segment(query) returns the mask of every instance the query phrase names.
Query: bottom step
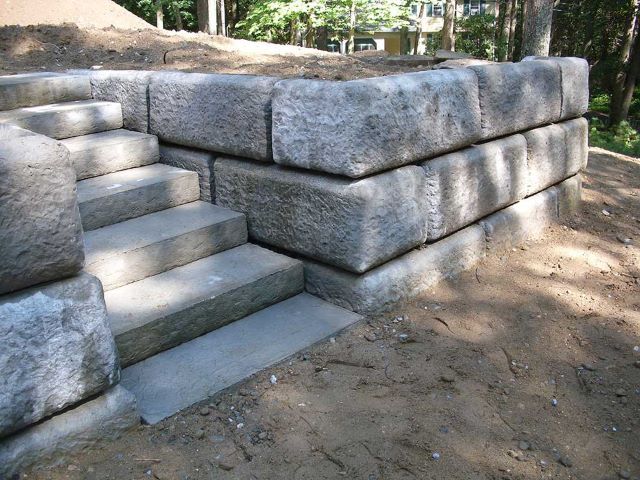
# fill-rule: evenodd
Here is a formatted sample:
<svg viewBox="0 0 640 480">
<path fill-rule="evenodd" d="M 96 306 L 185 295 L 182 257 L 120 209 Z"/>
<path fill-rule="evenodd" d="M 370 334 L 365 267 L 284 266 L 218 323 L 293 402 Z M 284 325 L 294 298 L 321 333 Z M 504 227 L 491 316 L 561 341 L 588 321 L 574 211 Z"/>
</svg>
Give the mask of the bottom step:
<svg viewBox="0 0 640 480">
<path fill-rule="evenodd" d="M 257 372 L 335 333 L 360 320 L 361 316 L 333 305 L 308 294 L 303 293 L 251 315 L 217 330 L 154 356 L 123 370 L 122 375 L 122 385 L 136 395 L 140 412 L 144 421 L 153 424 L 244 379 Z"/>
</svg>

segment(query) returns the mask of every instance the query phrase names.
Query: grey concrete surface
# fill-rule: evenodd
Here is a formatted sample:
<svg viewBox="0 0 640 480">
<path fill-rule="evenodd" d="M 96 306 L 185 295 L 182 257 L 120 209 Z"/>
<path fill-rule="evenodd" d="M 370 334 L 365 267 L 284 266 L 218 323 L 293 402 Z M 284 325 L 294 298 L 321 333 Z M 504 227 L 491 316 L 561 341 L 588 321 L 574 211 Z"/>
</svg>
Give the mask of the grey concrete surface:
<svg viewBox="0 0 640 480">
<path fill-rule="evenodd" d="M 49 72 L 41 72 L 6 76 L 0 76 L 0 111 L 56 103 L 80 100 L 87 100 L 91 98 L 91 91 L 89 83 L 85 77 L 74 75 L 66 75 Z"/>
</svg>

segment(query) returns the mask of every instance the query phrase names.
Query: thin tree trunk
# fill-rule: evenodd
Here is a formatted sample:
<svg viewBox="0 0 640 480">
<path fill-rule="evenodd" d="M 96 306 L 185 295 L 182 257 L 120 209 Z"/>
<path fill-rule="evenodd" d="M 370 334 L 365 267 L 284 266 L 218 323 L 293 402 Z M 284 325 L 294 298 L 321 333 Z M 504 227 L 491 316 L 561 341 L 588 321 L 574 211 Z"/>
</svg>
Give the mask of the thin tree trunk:
<svg viewBox="0 0 640 480">
<path fill-rule="evenodd" d="M 550 48 L 551 30 L 554 0 L 525 0 L 526 12 L 524 16 L 523 45 L 521 53 L 521 57 L 532 56 L 548 56 Z"/>
<path fill-rule="evenodd" d="M 220 34 L 223 36 L 227 36 L 226 14 L 226 11 L 225 0 L 220 0 L 220 17 L 221 25 Z"/>
<path fill-rule="evenodd" d="M 455 51 L 455 40 L 454 25 L 456 9 L 456 0 L 445 0 L 444 23 L 442 31 L 442 49 L 451 51 Z"/>
<path fill-rule="evenodd" d="M 622 121 L 627 119 L 630 105 L 632 100 L 636 82 L 640 68 L 640 36 L 637 32 L 638 12 L 637 5 L 633 11 L 633 16 L 629 18 L 624 40 L 620 52 L 620 60 L 621 70 L 616 77 L 614 85 L 614 90 L 611 101 L 609 122 L 611 126 L 617 125 Z"/>
<path fill-rule="evenodd" d="M 510 0 L 511 2 L 510 14 L 509 23 L 509 33 L 508 50 L 508 54 L 507 59 L 512 61 L 514 52 L 515 44 L 515 38 L 517 23 L 518 4 L 517 3 L 518 0 Z"/>
<path fill-rule="evenodd" d="M 179 6 L 177 3 L 172 3 L 172 7 L 174 14 L 176 25 L 176 30 L 180 31 L 184 29 Z"/>
<path fill-rule="evenodd" d="M 354 53 L 355 49 L 355 33 L 357 16 L 356 7 L 356 0 L 351 0 L 350 13 L 349 34 L 347 50 L 347 53 Z"/>
<path fill-rule="evenodd" d="M 200 31 L 213 35 L 217 34 L 217 15 L 216 0 L 198 0 L 197 5 L 198 27 Z"/>
<path fill-rule="evenodd" d="M 163 11 L 162 0 L 156 0 L 156 24 L 157 28 L 162 29 L 164 29 L 164 18 Z"/>
<path fill-rule="evenodd" d="M 413 54 L 416 55 L 418 54 L 418 49 L 421 39 L 423 26 L 425 11 L 426 10 L 424 0 L 420 5 L 418 19 L 416 23 L 416 30 L 415 34 Z"/>
<path fill-rule="evenodd" d="M 512 8 L 513 0 L 507 0 L 502 6 L 501 17 L 502 15 L 502 22 L 498 42 L 498 61 L 503 62 L 507 61 L 510 47 Z"/>
</svg>

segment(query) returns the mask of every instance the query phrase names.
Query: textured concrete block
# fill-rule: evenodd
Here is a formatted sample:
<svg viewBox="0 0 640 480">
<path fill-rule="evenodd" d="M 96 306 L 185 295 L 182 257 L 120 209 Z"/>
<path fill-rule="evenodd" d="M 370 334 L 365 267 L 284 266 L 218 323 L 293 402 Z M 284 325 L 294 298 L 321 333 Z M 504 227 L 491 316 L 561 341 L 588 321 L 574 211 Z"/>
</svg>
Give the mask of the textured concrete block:
<svg viewBox="0 0 640 480">
<path fill-rule="evenodd" d="M 159 354 L 124 370 L 122 383 L 136 395 L 144 421 L 153 424 L 248 377 L 253 374 L 361 320 L 360 316 L 330 304 L 308 294 L 303 293 L 262 310 L 175 348 Z"/>
<path fill-rule="evenodd" d="M 229 323 L 300 293 L 304 288 L 302 264 L 298 261 L 250 244 L 246 244 L 104 293 L 112 330 L 115 336 L 122 363 L 126 366 L 140 361 L 161 351 L 174 347 Z"/>
<path fill-rule="evenodd" d="M 115 440 L 125 432 L 139 425 L 140 419 L 137 411 L 135 397 L 121 386 L 116 386 L 100 396 L 74 408 L 6 438 L 0 440 L 0 478 L 8 479 L 28 468 L 43 468 L 68 462 L 71 456 L 96 446 L 103 442 Z"/>
<path fill-rule="evenodd" d="M 9 434 L 104 390 L 119 380 L 118 356 L 108 322 L 101 284 L 94 276 L 82 274 L 78 276 L 0 297 L 0 337 L 3 343 L 0 353 L 0 437 Z"/>
<path fill-rule="evenodd" d="M 482 124 L 482 138 L 489 139 L 524 130 L 557 121 L 561 114 L 561 78 L 560 69 L 557 64 L 545 61 L 528 61 L 513 64 L 507 63 L 467 67 L 476 73 L 478 78 Z"/>
<path fill-rule="evenodd" d="M 487 243 L 487 249 L 493 251 L 501 251 L 516 247 L 530 240 L 535 240 L 542 237 L 549 226 L 558 221 L 558 197 L 556 188 L 550 188 L 523 200 L 482 220 L 480 224 L 485 231 Z"/>
<path fill-rule="evenodd" d="M 19 108 L 79 100 L 91 99 L 91 92 L 89 83 L 85 77 L 47 72 L 41 72 L 0 77 L 0 110 L 10 110 Z"/>
<path fill-rule="evenodd" d="M 28 107 L 0 112 L 0 123 L 12 124 L 52 138 L 61 139 L 84 135 L 109 130 L 122 128 L 122 112 L 119 104 L 92 100 L 85 100 L 56 104 Z"/>
<path fill-rule="evenodd" d="M 581 116 L 588 111 L 589 93 L 589 66 L 587 61 L 583 58 L 569 57 L 526 57 L 522 61 L 541 60 L 545 60 L 556 64 L 560 67 L 562 82 L 562 100 L 561 119 L 567 119 Z"/>
<path fill-rule="evenodd" d="M 363 179 L 355 180 L 309 172 L 303 172 L 272 165 L 262 165 L 246 161 L 219 158 L 215 163 L 216 203 L 246 214 L 250 237 L 354 272 L 363 272 L 424 242 L 426 235 L 424 217 L 424 189 L 425 177 L 420 167 L 408 166 Z"/>
<path fill-rule="evenodd" d="M 99 176 L 119 171 L 151 164 L 157 162 L 159 157 L 158 139 L 154 136 L 121 129 L 75 137 L 60 141 L 70 152 L 71 158 L 78 180 Z"/>
<path fill-rule="evenodd" d="M 274 160 L 280 164 L 328 172 L 353 177 L 358 177 L 410 163 L 470 145 L 481 137 L 477 79 L 472 71 L 464 69 L 421 72 L 369 79 L 341 82 L 297 79 L 280 81 L 274 90 L 273 105 L 273 138 Z"/>
<path fill-rule="evenodd" d="M 580 118 L 535 129 L 524 133 L 527 143 L 528 184 L 527 195 L 531 195 L 559 182 L 573 175 L 586 166 L 588 155 L 588 123 L 586 119 Z"/>
<path fill-rule="evenodd" d="M 562 219 L 566 218 L 579 212 L 580 210 L 582 198 L 582 179 L 580 173 L 556 185 L 557 193 L 558 208 L 559 218 Z"/>
<path fill-rule="evenodd" d="M 82 230 L 76 195 L 75 173 L 69 159 L 69 152 L 59 143 L 40 135 L 28 135 L 0 141 L 0 259 L 0 294 L 16 290 L 40 283 L 75 274 L 82 268 L 84 260 Z"/>
<path fill-rule="evenodd" d="M 8 139 L 21 137 L 28 136 L 36 136 L 37 134 L 28 130 L 12 125 L 8 124 L 0 124 L 0 142 Z"/>
<path fill-rule="evenodd" d="M 149 88 L 150 110 L 150 131 L 164 141 L 171 143 L 261 160 L 271 160 L 271 96 L 273 87 L 278 78 L 246 75 L 232 75 L 167 72 L 153 74 Z"/>
<path fill-rule="evenodd" d="M 165 164 L 184 169 L 197 172 L 200 186 L 200 199 L 207 202 L 213 202 L 215 198 L 214 163 L 217 155 L 211 152 L 173 145 L 163 144 L 160 147 L 160 161 Z"/>
<path fill-rule="evenodd" d="M 473 225 L 439 241 L 414 250 L 390 261 L 362 275 L 355 274 L 309 260 L 305 262 L 305 285 L 307 291 L 337 305 L 362 314 L 373 313 L 388 308 L 398 301 L 410 299 L 424 293 L 441 280 L 451 278 L 459 273 L 472 267 L 485 256 L 485 236 L 481 226 Z"/>
<path fill-rule="evenodd" d="M 91 92 L 94 99 L 98 100 L 121 103 L 122 109 L 124 128 L 138 132 L 147 133 L 149 129 L 148 91 L 150 79 L 154 72 L 148 71 L 122 70 L 70 70 L 69 72 L 75 74 L 82 74 L 88 76 L 90 80 Z"/>
<path fill-rule="evenodd" d="M 426 216 L 427 240 L 432 241 L 458 230 L 489 214 L 513 203 L 525 197 L 527 189 L 527 145 L 525 139 L 521 134 L 508 137 L 465 149 L 420 163 L 426 175 L 426 196 L 427 212 Z"/>
</svg>

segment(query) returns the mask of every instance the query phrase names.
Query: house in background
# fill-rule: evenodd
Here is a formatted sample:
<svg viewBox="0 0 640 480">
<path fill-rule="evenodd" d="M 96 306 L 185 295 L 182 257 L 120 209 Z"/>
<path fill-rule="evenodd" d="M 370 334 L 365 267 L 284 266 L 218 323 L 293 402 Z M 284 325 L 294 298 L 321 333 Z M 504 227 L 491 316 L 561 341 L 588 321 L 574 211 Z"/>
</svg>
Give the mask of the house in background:
<svg viewBox="0 0 640 480">
<path fill-rule="evenodd" d="M 372 50 L 384 50 L 393 55 L 412 53 L 414 48 L 415 34 L 418 22 L 422 21 L 422 32 L 418 47 L 418 53 L 421 54 L 439 47 L 439 40 L 444 21 L 444 1 L 435 1 L 425 4 L 422 20 L 419 18 L 420 4 L 416 3 L 411 5 L 410 23 L 408 27 L 386 28 L 374 29 L 368 32 L 363 31 L 356 34 L 355 43 L 355 51 Z M 456 9 L 456 19 L 481 14 L 498 15 L 497 0 L 457 0 Z M 329 42 L 328 50 L 338 52 L 347 53 L 347 40 Z"/>
</svg>

